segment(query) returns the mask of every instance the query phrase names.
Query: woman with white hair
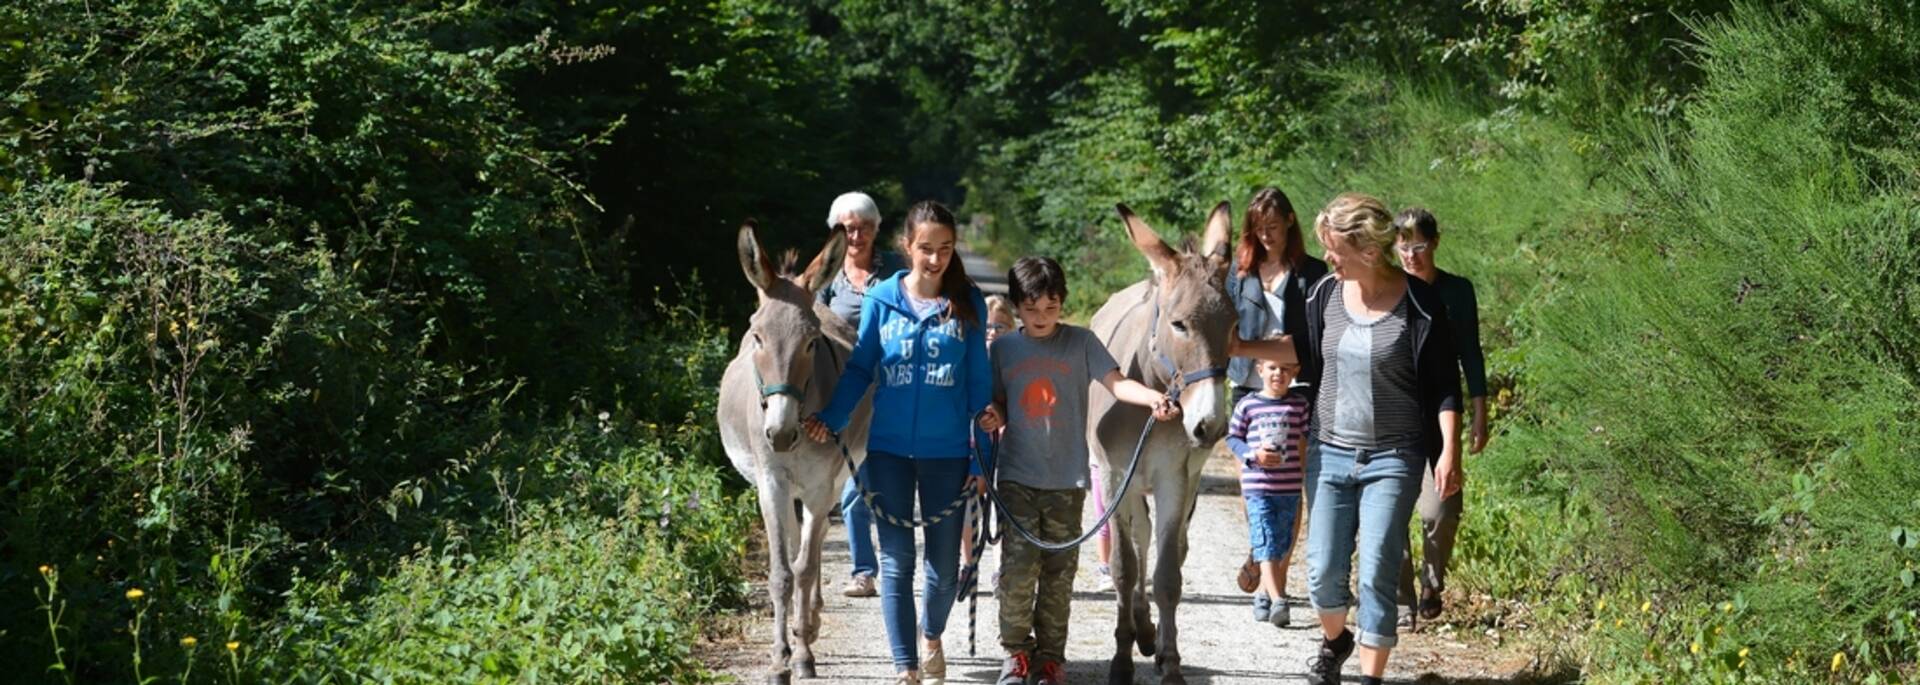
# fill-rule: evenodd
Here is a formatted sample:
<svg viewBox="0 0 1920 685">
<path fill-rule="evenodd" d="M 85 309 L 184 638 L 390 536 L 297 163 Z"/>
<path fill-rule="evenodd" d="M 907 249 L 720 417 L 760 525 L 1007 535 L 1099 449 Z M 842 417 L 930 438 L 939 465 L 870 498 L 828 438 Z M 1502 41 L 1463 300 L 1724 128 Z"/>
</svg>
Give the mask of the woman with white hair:
<svg viewBox="0 0 1920 685">
<path fill-rule="evenodd" d="M 847 245 L 843 266 L 835 280 L 818 294 L 818 300 L 857 329 L 859 325 L 862 303 L 866 290 L 907 267 L 897 253 L 877 250 L 881 216 L 874 200 L 863 192 L 850 192 L 838 196 L 831 205 L 826 223 L 828 227 L 841 226 L 845 228 Z M 853 563 L 852 573 L 841 591 L 847 597 L 872 597 L 877 595 L 875 580 L 878 569 L 870 512 L 858 494 L 854 481 L 851 477 L 842 493 L 841 508 L 849 538 L 849 548 Z"/>
</svg>

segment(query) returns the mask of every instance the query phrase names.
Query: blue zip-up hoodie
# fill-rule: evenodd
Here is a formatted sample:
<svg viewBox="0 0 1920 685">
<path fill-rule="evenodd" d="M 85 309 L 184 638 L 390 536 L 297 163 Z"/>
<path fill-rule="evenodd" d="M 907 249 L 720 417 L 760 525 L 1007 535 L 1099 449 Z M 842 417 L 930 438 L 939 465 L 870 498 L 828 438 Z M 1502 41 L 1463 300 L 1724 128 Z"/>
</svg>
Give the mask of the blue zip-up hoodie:
<svg viewBox="0 0 1920 685">
<path fill-rule="evenodd" d="M 924 319 L 914 314 L 904 291 L 905 270 L 869 289 L 862 304 L 858 340 L 828 406 L 818 416 L 834 432 L 843 430 L 857 404 L 877 379 L 868 450 L 917 459 L 967 458 L 970 454 L 969 437 L 974 418 L 991 400 L 991 372 L 983 327 L 977 320 L 964 327 L 947 315 L 947 307 L 936 308 Z M 976 313 L 986 312 L 983 294 L 976 286 L 969 288 Z M 970 471 L 978 476 L 978 466 L 970 462 Z"/>
</svg>

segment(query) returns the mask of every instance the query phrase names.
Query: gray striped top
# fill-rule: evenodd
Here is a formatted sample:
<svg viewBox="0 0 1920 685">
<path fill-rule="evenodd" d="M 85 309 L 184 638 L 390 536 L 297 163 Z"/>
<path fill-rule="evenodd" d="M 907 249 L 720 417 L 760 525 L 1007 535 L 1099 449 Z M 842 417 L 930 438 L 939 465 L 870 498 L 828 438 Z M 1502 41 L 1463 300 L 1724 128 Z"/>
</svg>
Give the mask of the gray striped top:
<svg viewBox="0 0 1920 685">
<path fill-rule="evenodd" d="M 1325 329 L 1320 344 L 1325 367 L 1316 406 L 1315 423 L 1320 441 L 1355 449 L 1394 449 L 1418 446 L 1421 435 L 1419 399 L 1409 323 L 1409 300 L 1405 297 L 1387 314 L 1370 321 L 1354 319 L 1342 302 L 1340 287 L 1334 289 L 1325 310 Z"/>
</svg>

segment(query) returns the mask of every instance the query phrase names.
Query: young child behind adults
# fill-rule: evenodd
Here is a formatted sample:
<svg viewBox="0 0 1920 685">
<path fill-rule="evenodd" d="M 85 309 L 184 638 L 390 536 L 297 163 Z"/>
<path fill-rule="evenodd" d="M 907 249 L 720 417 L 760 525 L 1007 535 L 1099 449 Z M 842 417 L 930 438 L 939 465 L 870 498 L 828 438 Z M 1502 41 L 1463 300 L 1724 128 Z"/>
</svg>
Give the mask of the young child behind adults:
<svg viewBox="0 0 1920 685">
<path fill-rule="evenodd" d="M 1043 540 L 1064 541 L 1078 537 L 1086 493 L 1090 485 L 1087 433 L 1090 383 L 1097 380 L 1121 401 L 1151 409 L 1159 421 L 1177 420 L 1178 405 L 1157 391 L 1124 376 L 1110 353 L 1091 331 L 1060 322 L 1062 302 L 1067 298 L 1066 278 L 1059 264 L 1048 257 L 1026 257 L 1017 261 L 1009 273 L 1010 294 L 1023 324 L 1019 333 L 999 337 L 990 352 L 995 400 L 980 423 L 988 431 L 1005 426 L 997 456 L 997 487 L 1004 514 Z M 998 683 L 1024 685 L 1031 674 L 1037 673 L 1037 684 L 1052 685 L 1064 682 L 1064 657 L 1077 550 L 1045 551 L 1010 530 L 1003 545 L 999 588 L 1001 643 L 1008 653 Z"/>
<path fill-rule="evenodd" d="M 1002 295 L 995 294 L 986 297 L 986 337 L 989 347 L 1001 336 L 1014 330 L 1017 324 L 1014 308 L 1009 299 Z M 970 501 L 965 515 L 961 543 L 961 562 L 964 568 L 973 557 L 975 532 L 973 522 L 977 505 L 975 501 Z M 963 568 L 959 582 L 964 587 L 968 580 L 967 571 Z M 994 586 L 998 584 L 998 572 L 995 573 Z"/>
<path fill-rule="evenodd" d="M 1295 534 L 1302 489 L 1308 403 L 1304 397 L 1288 391 L 1299 366 L 1258 359 L 1254 368 L 1263 382 L 1260 391 L 1246 396 L 1233 408 L 1226 443 L 1241 463 L 1241 490 L 1246 504 L 1252 556 L 1262 572 L 1259 587 L 1253 598 L 1253 619 L 1284 628 L 1290 624 L 1288 604 L 1284 593 L 1287 564 Z"/>
</svg>

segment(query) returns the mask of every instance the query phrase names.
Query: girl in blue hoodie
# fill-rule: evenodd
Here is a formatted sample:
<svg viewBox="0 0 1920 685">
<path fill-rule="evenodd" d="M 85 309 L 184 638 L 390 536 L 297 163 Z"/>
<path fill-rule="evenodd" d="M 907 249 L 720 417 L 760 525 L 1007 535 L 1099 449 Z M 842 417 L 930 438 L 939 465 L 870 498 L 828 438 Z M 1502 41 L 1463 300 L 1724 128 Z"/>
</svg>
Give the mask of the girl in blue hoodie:
<svg viewBox="0 0 1920 685">
<path fill-rule="evenodd" d="M 970 282 L 956 253 L 957 225 L 951 211 L 936 202 L 924 201 L 909 209 L 904 240 L 911 268 L 869 289 L 862 305 L 858 340 L 829 405 L 805 424 L 810 437 L 822 442 L 844 429 L 854 408 L 877 381 L 863 484 L 879 496 L 874 503 L 893 518 L 913 519 L 916 494 L 922 516 L 940 512 L 966 488 L 971 492 L 984 485 L 969 457 L 972 422 L 991 400 L 991 375 L 982 316 L 986 308 L 982 292 Z M 944 683 L 945 661 L 940 638 L 954 603 L 963 517 L 955 515 L 924 529 L 926 577 L 922 589 L 924 621 L 917 622 L 911 585 L 917 551 L 912 529 L 881 521 L 877 527 L 880 555 L 879 592 L 883 617 L 900 683 Z M 923 663 L 908 631 L 916 624 L 928 652 Z"/>
</svg>

